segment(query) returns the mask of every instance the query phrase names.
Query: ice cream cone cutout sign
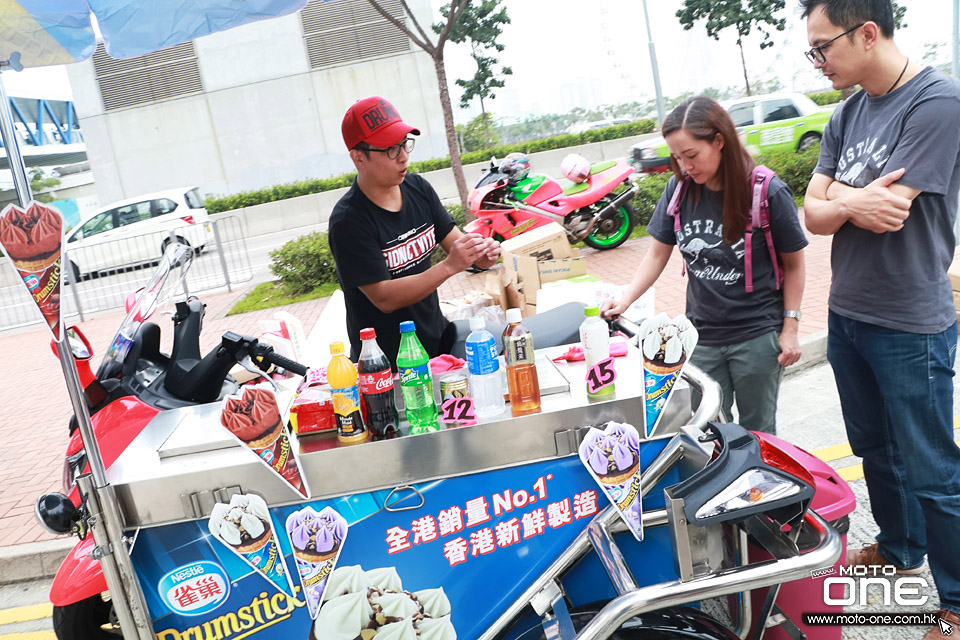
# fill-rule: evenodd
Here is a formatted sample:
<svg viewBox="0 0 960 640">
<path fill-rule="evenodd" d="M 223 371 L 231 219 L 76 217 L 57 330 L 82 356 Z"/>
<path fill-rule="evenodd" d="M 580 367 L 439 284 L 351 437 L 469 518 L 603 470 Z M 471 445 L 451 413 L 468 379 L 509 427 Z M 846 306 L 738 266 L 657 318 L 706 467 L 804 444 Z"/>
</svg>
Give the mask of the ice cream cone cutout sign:
<svg viewBox="0 0 960 640">
<path fill-rule="evenodd" d="M 229 396 L 224 399 L 220 417 L 221 425 L 246 447 L 256 455 L 260 461 L 278 475 L 298 493 L 305 497 L 310 497 L 310 492 L 302 475 L 296 452 L 284 427 L 276 398 L 272 390 L 261 386 L 245 386 L 240 396 Z"/>
<path fill-rule="evenodd" d="M 54 207 L 31 201 L 25 211 L 11 203 L 0 214 L 0 246 L 39 309 L 55 339 L 59 341 L 62 337 L 61 304 L 62 256 L 64 225 L 62 214 Z"/>
<path fill-rule="evenodd" d="M 666 314 L 660 314 L 643 321 L 638 334 L 643 355 L 645 400 L 645 432 L 647 437 L 652 436 L 675 384 L 698 341 L 698 332 L 686 317 L 681 314 L 671 320 Z"/>
<path fill-rule="evenodd" d="M 240 557 L 243 561 L 282 591 L 295 597 L 293 586 L 288 575 L 266 502 L 259 496 L 252 494 L 235 494 L 229 504 L 215 503 L 208 525 L 211 535 Z"/>
<path fill-rule="evenodd" d="M 617 510 L 637 540 L 642 542 L 643 534 L 641 500 L 641 473 L 639 452 L 640 438 L 636 428 L 629 424 L 610 422 L 602 430 L 592 426 L 579 447 L 579 456 L 591 475 Z"/>
<path fill-rule="evenodd" d="M 349 530 L 347 522 L 337 511 L 330 507 L 325 507 L 318 513 L 312 507 L 308 506 L 291 514 L 286 521 L 286 530 L 290 540 L 304 599 L 312 619 L 316 619 L 327 583 L 335 568 Z"/>
</svg>

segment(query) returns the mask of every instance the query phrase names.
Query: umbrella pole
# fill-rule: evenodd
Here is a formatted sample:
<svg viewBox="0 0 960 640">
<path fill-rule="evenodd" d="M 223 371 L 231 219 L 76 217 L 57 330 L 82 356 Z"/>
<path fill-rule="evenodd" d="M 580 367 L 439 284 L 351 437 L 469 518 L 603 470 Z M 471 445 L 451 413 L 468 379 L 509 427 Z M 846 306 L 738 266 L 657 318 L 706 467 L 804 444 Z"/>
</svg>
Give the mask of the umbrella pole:
<svg viewBox="0 0 960 640">
<path fill-rule="evenodd" d="M 10 65 L 10 61 L 0 61 L 0 132 L 13 179 L 14 185 L 21 207 L 25 207 L 32 199 L 32 194 L 23 159 L 15 131 L 8 97 L 2 80 L 2 72 L 3 68 Z"/>
</svg>

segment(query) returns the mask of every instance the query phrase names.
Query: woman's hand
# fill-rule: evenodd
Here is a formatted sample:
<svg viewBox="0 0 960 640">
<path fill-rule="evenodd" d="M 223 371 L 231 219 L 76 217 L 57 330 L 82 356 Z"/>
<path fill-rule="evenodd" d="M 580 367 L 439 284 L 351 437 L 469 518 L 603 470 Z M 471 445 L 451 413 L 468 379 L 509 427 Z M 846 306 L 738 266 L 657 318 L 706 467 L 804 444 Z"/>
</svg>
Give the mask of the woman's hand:
<svg viewBox="0 0 960 640">
<path fill-rule="evenodd" d="M 799 360 L 802 353 L 798 338 L 798 331 L 796 326 L 787 326 L 787 322 L 791 325 L 799 324 L 793 319 L 787 319 L 784 327 L 779 336 L 779 342 L 781 351 L 777 358 L 780 365 L 786 367 L 794 364 Z"/>
<path fill-rule="evenodd" d="M 615 302 L 611 300 L 606 300 L 602 303 L 600 311 L 601 316 L 609 320 L 615 320 L 630 306 L 623 301 L 619 302 Z"/>
</svg>

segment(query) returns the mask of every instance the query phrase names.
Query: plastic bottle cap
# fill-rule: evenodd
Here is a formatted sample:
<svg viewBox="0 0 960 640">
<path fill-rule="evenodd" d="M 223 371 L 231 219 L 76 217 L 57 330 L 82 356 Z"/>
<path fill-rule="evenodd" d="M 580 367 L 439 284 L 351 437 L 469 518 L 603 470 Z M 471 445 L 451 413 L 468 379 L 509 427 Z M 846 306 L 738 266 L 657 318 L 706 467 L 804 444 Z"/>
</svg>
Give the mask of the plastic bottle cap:
<svg viewBox="0 0 960 640">
<path fill-rule="evenodd" d="M 511 324 L 520 323 L 522 319 L 522 315 L 519 308 L 511 308 L 506 311 L 506 321 Z"/>
<path fill-rule="evenodd" d="M 478 316 L 474 316 L 470 318 L 470 327 L 471 331 L 477 331 L 481 330 L 485 328 L 485 321 L 483 317 Z"/>
<path fill-rule="evenodd" d="M 376 338 L 376 332 L 374 328 L 363 328 L 359 333 L 361 340 L 367 340 Z"/>
<path fill-rule="evenodd" d="M 407 320 L 409 321 L 402 321 L 399 326 L 401 333 L 415 332 L 415 325 L 414 321 Z"/>
<path fill-rule="evenodd" d="M 330 344 L 330 351 L 331 355 L 340 355 L 344 353 L 344 347 L 343 342 L 335 342 Z"/>
<path fill-rule="evenodd" d="M 584 313 L 586 317 L 590 317 L 599 316 L 599 308 L 596 304 L 585 308 Z"/>
</svg>

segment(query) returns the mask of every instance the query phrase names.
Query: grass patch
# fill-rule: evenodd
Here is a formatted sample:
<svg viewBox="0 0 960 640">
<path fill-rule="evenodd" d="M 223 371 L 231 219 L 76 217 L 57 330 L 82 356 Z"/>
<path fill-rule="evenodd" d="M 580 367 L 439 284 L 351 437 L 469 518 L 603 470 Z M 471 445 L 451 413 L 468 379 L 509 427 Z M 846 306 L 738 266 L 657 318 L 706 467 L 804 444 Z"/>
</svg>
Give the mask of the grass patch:
<svg viewBox="0 0 960 640">
<path fill-rule="evenodd" d="M 279 281 L 262 283 L 256 286 L 235 305 L 231 308 L 227 315 L 233 315 L 271 308 L 327 297 L 333 294 L 340 286 L 335 283 L 324 283 L 306 294 L 290 295 Z"/>
<path fill-rule="evenodd" d="M 647 226 L 639 224 L 635 226 L 630 235 L 629 238 L 641 238 L 646 237 L 650 234 L 647 233 Z"/>
</svg>

